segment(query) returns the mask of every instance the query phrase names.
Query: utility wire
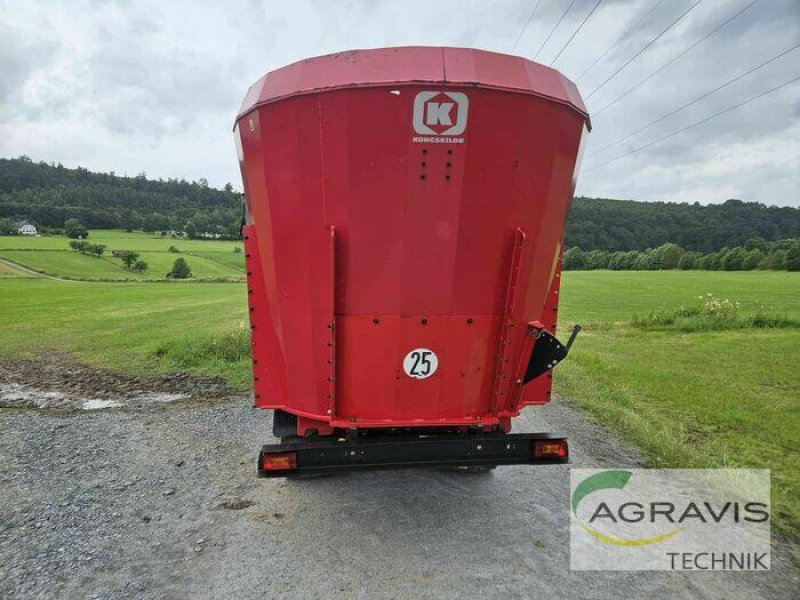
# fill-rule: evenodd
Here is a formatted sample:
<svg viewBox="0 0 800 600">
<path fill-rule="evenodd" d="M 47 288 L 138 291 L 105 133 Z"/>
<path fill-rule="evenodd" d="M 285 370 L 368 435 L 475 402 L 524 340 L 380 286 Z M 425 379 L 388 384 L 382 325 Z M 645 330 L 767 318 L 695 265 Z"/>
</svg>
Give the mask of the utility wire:
<svg viewBox="0 0 800 600">
<path fill-rule="evenodd" d="M 574 4 L 576 0 L 571 0 L 570 4 L 569 4 L 556 23 L 542 44 L 539 48 L 534 56 L 534 61 L 545 46 L 555 31 L 561 23 L 566 14 L 567 14 Z"/>
<path fill-rule="evenodd" d="M 588 99 L 601 89 L 617 75 L 656 42 L 659 39 L 693 10 L 703 0 L 696 0 L 693 4 L 668 26 L 649 42 L 632 57 L 607 78 L 589 94 L 584 98 Z"/>
<path fill-rule="evenodd" d="M 695 104 L 730 85 L 759 70 L 800 47 L 800 42 L 792 47 L 784 51 L 762 63 L 721 84 L 698 97 L 636 130 L 613 142 L 587 155 L 587 159 L 608 149 L 644 131 L 670 117 Z"/>
<path fill-rule="evenodd" d="M 596 117 L 610 107 L 614 105 L 623 98 L 648 81 L 685 55 L 697 46 L 720 30 L 759 1 L 760 0 L 752 0 L 751 2 L 713 30 L 704 36 L 645 78 L 630 88 L 600 109 L 592 112 L 592 116 Z"/>
<path fill-rule="evenodd" d="M 604 0 L 598 0 L 594 6 L 588 14 L 583 20 L 564 45 L 559 51 L 554 58 L 549 64 L 553 66 L 558 59 L 562 53 L 569 45 L 580 31 L 601 3 Z"/>
<path fill-rule="evenodd" d="M 522 29 L 519 34 L 516 40 L 511 49 L 511 54 L 515 51 L 525 32 L 530 25 L 538 9 L 541 0 L 537 0 L 537 1 L 527 21 Z"/>
<path fill-rule="evenodd" d="M 587 169 L 587 171 L 592 171 L 633 154 L 653 146 L 669 139 L 694 127 L 702 124 L 747 104 L 763 97 L 800 80 L 800 75 L 793 79 L 750 98 L 706 117 L 690 124 L 668 135 L 634 149 L 626 153 Z"/>
<path fill-rule="evenodd" d="M 625 39 L 645 21 L 664 0 L 657 0 L 656 2 L 646 14 L 627 30 L 591 64 L 574 79 L 577 81 L 581 78 L 597 64 L 614 48 Z"/>
</svg>

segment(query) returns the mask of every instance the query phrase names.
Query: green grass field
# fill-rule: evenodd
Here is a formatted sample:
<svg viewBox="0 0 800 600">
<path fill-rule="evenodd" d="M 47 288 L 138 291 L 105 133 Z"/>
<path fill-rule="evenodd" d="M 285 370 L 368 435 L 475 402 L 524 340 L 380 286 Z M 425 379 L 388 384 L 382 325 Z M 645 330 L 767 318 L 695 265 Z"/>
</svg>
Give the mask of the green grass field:
<svg viewBox="0 0 800 600">
<path fill-rule="evenodd" d="M 106 254 L 101 257 L 83 255 L 71 250 L 68 245 L 70 240 L 63 236 L 24 237 L 20 236 L 0 236 L 0 257 L 41 273 L 62 278 L 86 280 L 157 280 L 165 278 L 176 258 L 180 256 L 186 259 L 192 269 L 193 279 L 219 279 L 244 280 L 244 254 L 233 249 L 243 247 L 240 242 L 212 240 L 184 240 L 143 233 L 99 230 L 90 232 L 88 242 L 107 245 Z M 148 271 L 141 273 L 126 270 L 121 260 L 112 256 L 112 250 L 132 250 L 140 253 L 140 259 L 148 263 Z M 173 245 L 181 253 L 172 253 L 167 250 Z"/>
<path fill-rule="evenodd" d="M 800 385 L 800 329 L 733 330 L 688 333 L 643 331 L 629 325 L 633 315 L 702 302 L 697 297 L 708 294 L 740 302 L 743 313 L 763 309 L 794 318 L 800 317 L 800 274 L 781 272 L 566 272 L 563 281 L 560 320 L 562 327 L 578 322 L 585 326 L 569 358 L 556 371 L 556 390 L 565 398 L 644 450 L 652 466 L 697 468 L 706 467 L 771 467 L 778 526 L 786 533 L 796 537 L 800 520 Z"/>
<path fill-rule="evenodd" d="M 225 283 L 125 283 L 63 282 L 44 279 L 6 279 L 0 281 L 0 356 L 78 361 L 89 365 L 129 372 L 170 372 L 183 366 L 157 354 L 163 344 L 176 341 L 181 345 L 200 354 L 214 338 L 240 329 L 243 340 L 249 331 L 246 325 L 246 290 L 243 284 Z M 236 362 L 217 361 L 212 358 L 191 370 L 224 377 L 235 386 L 243 388 L 249 385 L 249 359 Z"/>
<path fill-rule="evenodd" d="M 0 279 L 5 278 L 32 278 L 37 276 L 25 272 L 8 265 L 4 263 L 0 262 Z"/>
<path fill-rule="evenodd" d="M 562 331 L 576 322 L 585 326 L 569 358 L 556 371 L 556 388 L 560 395 L 644 450 L 652 466 L 689 467 L 747 466 L 771 468 L 776 521 L 781 531 L 796 537 L 800 522 L 800 347 L 800 329 L 745 329 L 688 333 L 643 330 L 630 326 L 633 316 L 695 304 L 706 293 L 740 302 L 742 312 L 764 310 L 800 319 L 800 274 L 781 272 L 621 272 L 597 271 L 564 273 L 560 317 Z M 250 383 L 250 365 L 247 357 L 246 292 L 241 283 L 113 283 L 61 282 L 36 278 L 11 278 L 4 268 L 0 273 L 0 356 L 74 360 L 96 366 L 134 372 L 164 372 L 184 370 L 223 376 L 233 385 L 244 389 Z M 71 269 L 66 262 L 56 268 Z"/>
</svg>

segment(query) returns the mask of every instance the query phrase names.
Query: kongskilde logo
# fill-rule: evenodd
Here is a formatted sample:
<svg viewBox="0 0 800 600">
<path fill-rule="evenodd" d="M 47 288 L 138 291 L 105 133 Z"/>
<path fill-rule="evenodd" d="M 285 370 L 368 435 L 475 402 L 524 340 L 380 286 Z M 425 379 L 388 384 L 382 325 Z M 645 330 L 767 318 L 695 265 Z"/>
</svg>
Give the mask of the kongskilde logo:
<svg viewBox="0 0 800 600">
<path fill-rule="evenodd" d="M 424 91 L 418 93 L 414 101 L 413 124 L 415 132 L 420 135 L 414 137 L 412 141 L 420 143 L 464 143 L 464 138 L 460 137 L 466 131 L 469 103 L 466 94 L 459 92 Z"/>
<path fill-rule="evenodd" d="M 604 470 L 572 469 L 571 476 L 570 515 L 571 523 L 571 568 L 581 570 L 769 570 L 770 530 L 769 470 L 751 469 L 716 469 Z"/>
</svg>

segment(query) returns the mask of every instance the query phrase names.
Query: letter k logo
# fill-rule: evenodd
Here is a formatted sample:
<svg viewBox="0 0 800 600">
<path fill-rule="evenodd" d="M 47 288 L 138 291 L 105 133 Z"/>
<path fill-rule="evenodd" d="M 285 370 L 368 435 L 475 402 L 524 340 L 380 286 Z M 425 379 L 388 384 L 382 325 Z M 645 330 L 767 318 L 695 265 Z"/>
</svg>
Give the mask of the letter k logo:
<svg viewBox="0 0 800 600">
<path fill-rule="evenodd" d="M 457 92 L 422 91 L 415 96 L 413 120 L 414 129 L 418 134 L 427 135 L 455 136 L 463 134 L 466 128 L 468 111 L 468 99 L 465 93 Z"/>
</svg>

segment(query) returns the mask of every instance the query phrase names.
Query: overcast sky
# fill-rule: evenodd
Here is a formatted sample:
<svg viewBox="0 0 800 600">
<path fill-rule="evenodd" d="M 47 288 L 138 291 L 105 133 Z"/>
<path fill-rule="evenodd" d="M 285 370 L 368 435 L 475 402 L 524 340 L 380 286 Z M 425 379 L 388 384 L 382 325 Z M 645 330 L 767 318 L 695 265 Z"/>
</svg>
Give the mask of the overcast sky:
<svg viewBox="0 0 800 600">
<path fill-rule="evenodd" d="M 439 45 L 472 47 L 523 55 L 549 65 L 598 0 L 575 0 L 556 30 L 552 29 L 572 0 L 384 0 L 205 2 L 0 1 L 0 156 L 18 156 L 131 175 L 144 171 L 150 177 L 204 178 L 217 187 L 229 181 L 241 188 L 231 129 L 232 121 L 247 87 L 268 71 L 306 57 L 348 49 L 406 45 Z M 800 206 L 800 80 L 737 109 L 611 163 L 603 163 L 662 138 L 686 126 L 800 76 L 800 48 L 611 148 L 597 151 L 800 43 L 800 0 L 761 0 L 599 115 L 600 110 L 747 6 L 752 0 L 702 0 L 688 14 L 600 89 L 596 89 L 698 0 L 603 0 L 554 65 L 579 84 L 595 125 L 585 155 L 577 193 L 584 195 L 646 200 L 720 202 L 731 197 L 777 205 Z M 585 74 L 580 74 L 632 27 L 632 31 Z"/>
</svg>

